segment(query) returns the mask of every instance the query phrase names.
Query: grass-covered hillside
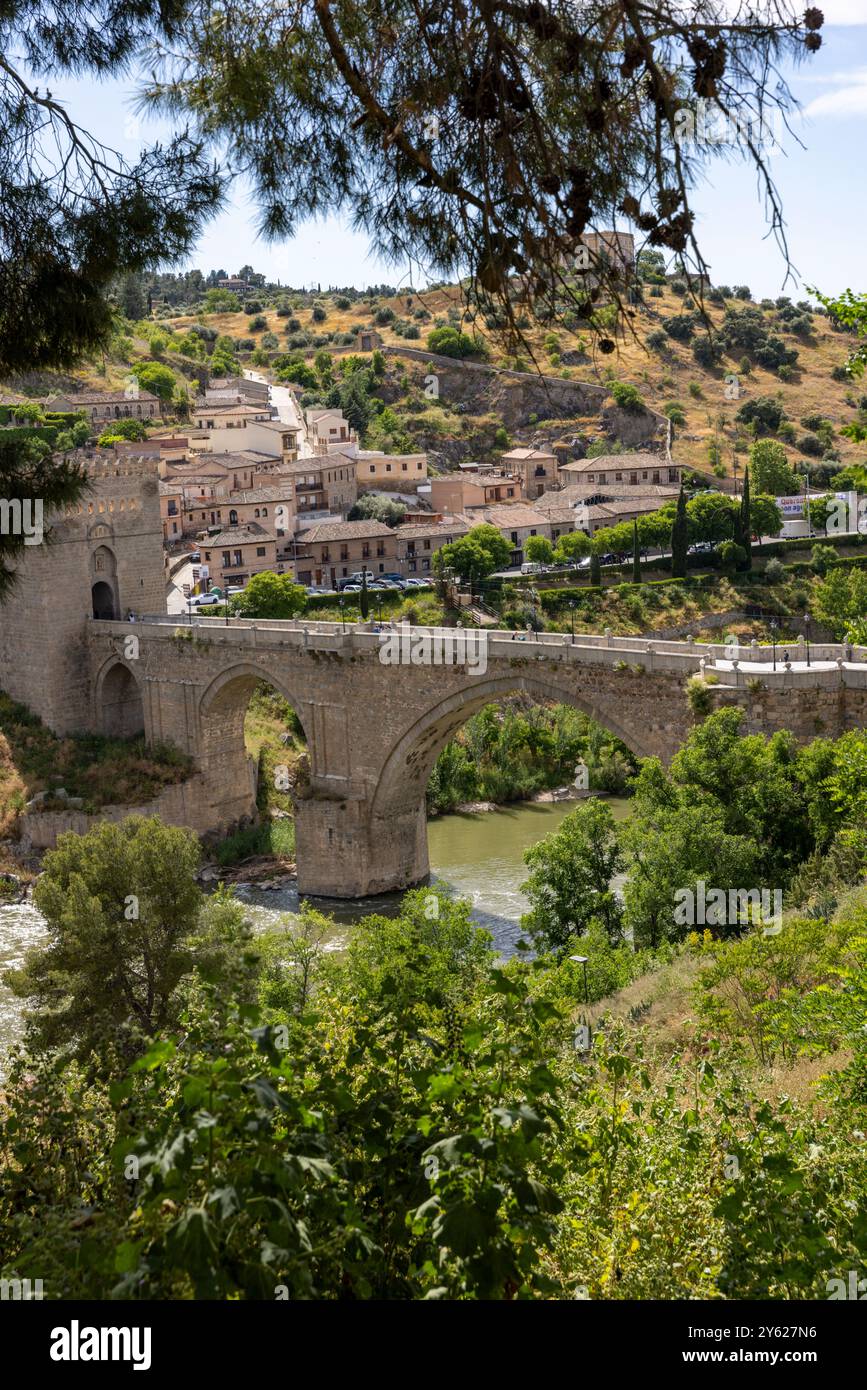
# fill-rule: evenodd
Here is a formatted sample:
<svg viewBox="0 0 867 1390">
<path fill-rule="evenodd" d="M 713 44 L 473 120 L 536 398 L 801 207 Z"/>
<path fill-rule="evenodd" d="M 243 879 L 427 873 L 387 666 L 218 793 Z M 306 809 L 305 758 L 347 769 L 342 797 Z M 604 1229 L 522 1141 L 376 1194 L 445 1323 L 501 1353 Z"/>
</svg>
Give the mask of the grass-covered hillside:
<svg viewBox="0 0 867 1390">
<path fill-rule="evenodd" d="M 583 321 L 567 309 L 560 325 L 535 325 L 516 308 L 517 326 L 524 340 L 515 354 L 508 354 L 499 325 L 471 313 L 458 286 L 388 294 L 345 292 L 250 291 L 242 307 L 236 296 L 210 292 L 193 304 L 156 304 L 150 317 L 120 322 L 110 352 L 68 376 L 41 375 L 8 383 L 2 393 L 7 401 L 78 385 L 92 389 L 119 388 L 133 371 L 154 360 L 170 367 L 180 391 L 167 391 L 167 414 L 176 408 L 183 418 L 183 394 L 199 379 L 251 366 L 287 372 L 309 399 L 321 399 L 345 373 L 340 359 L 357 352 L 359 330 L 376 329 L 385 348 L 427 350 L 430 335 L 446 328 L 473 338 L 478 354 L 496 365 L 517 366 L 579 381 L 630 383 L 647 406 L 670 415 L 675 423 L 675 457 L 691 465 L 724 473 L 742 469 L 755 432 L 779 437 L 794 465 L 827 463 L 838 468 L 867 462 L 867 387 L 842 371 L 854 340 L 804 301 L 750 299 L 747 286 L 725 286 L 705 292 L 703 308 L 711 326 L 712 338 L 685 283 L 650 268 L 629 328 L 614 333 L 608 309 L 599 310 L 598 327 L 613 336 L 614 352 L 598 352 Z M 575 417 L 554 421 L 534 411 L 510 422 L 478 404 L 424 396 L 424 364 L 387 355 L 385 374 L 374 388 L 391 412 L 384 428 L 376 418 L 362 424 L 365 441 L 375 447 L 442 448 L 447 467 L 450 440 L 462 441 L 481 457 L 563 425 L 593 438 L 598 421 Z M 762 407 L 757 426 L 748 419 L 757 401 Z M 333 359 L 323 372 L 323 352 Z"/>
</svg>

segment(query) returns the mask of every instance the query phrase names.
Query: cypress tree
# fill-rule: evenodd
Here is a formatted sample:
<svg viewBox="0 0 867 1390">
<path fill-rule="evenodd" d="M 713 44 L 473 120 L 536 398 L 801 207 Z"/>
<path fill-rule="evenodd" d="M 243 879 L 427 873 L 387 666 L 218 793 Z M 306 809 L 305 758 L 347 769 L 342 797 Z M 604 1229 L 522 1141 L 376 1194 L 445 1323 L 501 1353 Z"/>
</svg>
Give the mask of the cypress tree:
<svg viewBox="0 0 867 1390">
<path fill-rule="evenodd" d="M 746 560 L 742 567 L 746 571 L 752 570 L 752 531 L 750 495 L 749 465 L 745 468 L 743 489 L 739 517 L 739 527 L 741 535 L 740 543 L 746 554 Z"/>
<path fill-rule="evenodd" d="M 362 580 L 360 598 L 360 611 L 362 620 L 366 622 L 369 612 L 369 599 L 367 585 L 367 576 L 366 565 L 362 562 L 363 566 L 362 573 Z"/>
<path fill-rule="evenodd" d="M 632 576 L 633 582 L 637 584 L 641 583 L 641 561 L 639 549 L 639 539 L 638 534 L 637 519 L 633 520 L 633 553 Z"/>
<path fill-rule="evenodd" d="M 687 569 L 688 529 L 687 519 L 686 501 L 682 481 L 677 502 L 677 508 L 671 531 L 671 573 L 673 578 L 686 578 Z"/>
<path fill-rule="evenodd" d="M 598 554 L 595 550 L 591 552 L 589 572 L 590 584 L 594 586 L 601 586 L 602 580 L 600 559 Z"/>
</svg>

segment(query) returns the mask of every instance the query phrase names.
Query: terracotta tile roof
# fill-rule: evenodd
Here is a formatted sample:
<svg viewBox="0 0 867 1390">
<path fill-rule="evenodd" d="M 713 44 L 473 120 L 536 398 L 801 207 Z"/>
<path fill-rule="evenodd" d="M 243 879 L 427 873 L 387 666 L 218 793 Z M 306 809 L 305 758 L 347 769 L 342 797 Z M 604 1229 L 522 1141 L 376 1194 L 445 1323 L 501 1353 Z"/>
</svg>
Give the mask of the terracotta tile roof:
<svg viewBox="0 0 867 1390">
<path fill-rule="evenodd" d="M 346 540 L 393 536 L 396 532 L 382 523 L 374 521 L 355 521 L 353 522 L 330 522 L 315 524 L 300 533 L 299 540 L 307 544 L 323 542 L 336 542 Z"/>
<path fill-rule="evenodd" d="M 261 544 L 276 540 L 275 533 L 264 528 L 256 522 L 251 522 L 246 524 L 233 527 L 229 527 L 215 535 L 208 538 L 207 542 L 201 543 L 211 549 L 249 544 Z"/>
</svg>

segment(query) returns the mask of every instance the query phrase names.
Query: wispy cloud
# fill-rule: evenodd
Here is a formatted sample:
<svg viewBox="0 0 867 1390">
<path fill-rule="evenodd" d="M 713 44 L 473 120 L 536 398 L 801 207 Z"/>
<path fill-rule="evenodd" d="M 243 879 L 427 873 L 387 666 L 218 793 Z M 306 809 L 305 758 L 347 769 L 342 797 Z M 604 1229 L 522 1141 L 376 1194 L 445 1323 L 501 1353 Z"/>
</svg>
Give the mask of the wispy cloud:
<svg viewBox="0 0 867 1390">
<path fill-rule="evenodd" d="M 820 119 L 826 117 L 838 117 L 867 116 L 867 66 L 827 76 L 824 81 L 830 88 L 814 98 L 802 108 L 802 116 L 807 119 Z"/>
</svg>

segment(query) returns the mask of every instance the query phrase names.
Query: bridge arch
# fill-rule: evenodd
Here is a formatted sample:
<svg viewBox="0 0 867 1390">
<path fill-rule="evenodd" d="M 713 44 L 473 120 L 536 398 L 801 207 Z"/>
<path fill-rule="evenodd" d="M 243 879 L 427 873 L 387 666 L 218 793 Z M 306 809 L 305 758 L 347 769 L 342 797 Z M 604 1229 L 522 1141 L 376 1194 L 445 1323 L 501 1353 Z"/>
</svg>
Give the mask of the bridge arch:
<svg viewBox="0 0 867 1390">
<path fill-rule="evenodd" d="M 143 733 L 145 728 L 144 705 L 140 683 L 132 668 L 118 657 L 111 657 L 103 665 L 97 675 L 94 695 L 96 707 L 97 725 L 103 734 L 112 737 L 128 738 Z"/>
<path fill-rule="evenodd" d="M 582 695 L 580 685 L 562 684 L 548 678 L 525 674 L 507 676 L 477 683 L 449 696 L 433 706 L 404 733 L 383 765 L 372 801 L 372 813 L 374 820 L 412 811 L 423 805 L 428 781 L 437 757 L 447 743 L 471 716 L 489 704 L 496 703 L 512 694 L 523 693 L 538 701 L 551 701 L 572 706 L 590 717 L 616 737 L 639 757 L 649 756 L 655 751 L 645 739 L 644 733 Z"/>
<path fill-rule="evenodd" d="M 305 718 L 306 707 L 289 685 L 270 669 L 255 662 L 236 662 L 215 676 L 201 694 L 197 705 L 198 755 L 207 776 L 211 769 L 216 770 L 214 803 L 221 826 L 228 827 L 251 815 L 256 805 L 258 786 L 258 760 L 248 752 L 245 736 L 245 720 L 254 691 L 260 685 L 265 685 L 287 702 L 294 712 L 309 748 L 310 738 Z"/>
</svg>

